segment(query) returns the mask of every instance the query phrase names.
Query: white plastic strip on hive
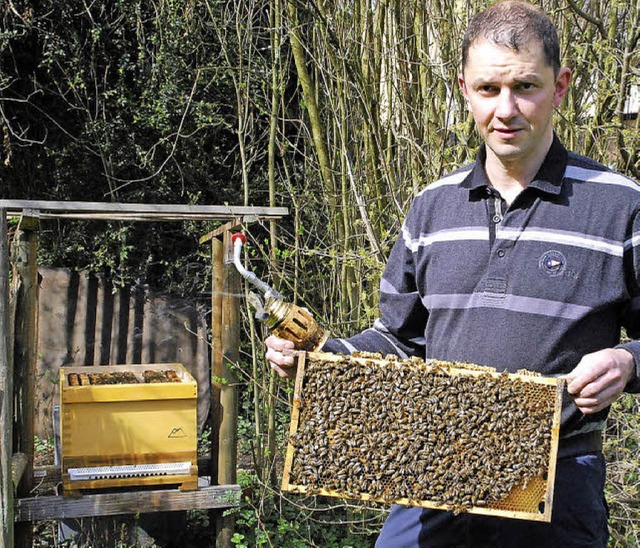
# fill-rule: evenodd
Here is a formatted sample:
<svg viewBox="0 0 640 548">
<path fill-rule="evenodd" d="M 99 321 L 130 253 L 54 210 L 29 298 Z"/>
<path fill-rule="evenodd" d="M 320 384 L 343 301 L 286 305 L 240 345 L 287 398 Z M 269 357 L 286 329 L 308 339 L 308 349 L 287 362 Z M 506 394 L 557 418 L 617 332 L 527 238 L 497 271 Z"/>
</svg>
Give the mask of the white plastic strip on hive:
<svg viewBox="0 0 640 548">
<path fill-rule="evenodd" d="M 128 465 L 108 466 L 77 468 L 69 468 L 68 471 L 71 481 L 83 481 L 97 479 L 148 476 L 163 475 L 178 475 L 189 474 L 192 465 L 190 461 L 183 462 Z"/>
</svg>

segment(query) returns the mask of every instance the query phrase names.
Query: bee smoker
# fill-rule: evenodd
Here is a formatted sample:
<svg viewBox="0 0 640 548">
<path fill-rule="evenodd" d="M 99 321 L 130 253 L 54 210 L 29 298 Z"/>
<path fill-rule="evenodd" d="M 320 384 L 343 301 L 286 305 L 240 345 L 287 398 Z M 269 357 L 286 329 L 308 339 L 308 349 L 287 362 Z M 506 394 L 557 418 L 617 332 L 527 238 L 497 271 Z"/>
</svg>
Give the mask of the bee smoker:
<svg viewBox="0 0 640 548">
<path fill-rule="evenodd" d="M 252 292 L 250 294 L 250 303 L 256 310 L 256 318 L 266 323 L 275 336 L 294 342 L 295 348 L 299 350 L 316 351 L 320 349 L 328 338 L 329 332 L 322 328 L 306 309 L 284 301 L 284 297 L 277 291 L 261 280 L 252 272 L 244 268 L 241 259 L 242 248 L 246 241 L 246 237 L 241 233 L 237 233 L 232 236 L 234 251 L 234 265 L 242 276 L 259 290 L 264 297 L 264 304 L 259 296 Z"/>
</svg>

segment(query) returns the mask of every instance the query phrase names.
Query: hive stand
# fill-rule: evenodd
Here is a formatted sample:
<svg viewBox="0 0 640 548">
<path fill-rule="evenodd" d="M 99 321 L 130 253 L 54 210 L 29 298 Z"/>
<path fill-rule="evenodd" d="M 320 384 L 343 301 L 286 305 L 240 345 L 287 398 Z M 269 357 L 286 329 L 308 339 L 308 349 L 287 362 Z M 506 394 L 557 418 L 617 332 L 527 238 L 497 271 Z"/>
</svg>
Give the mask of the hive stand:
<svg viewBox="0 0 640 548">
<path fill-rule="evenodd" d="M 1 522 L 0 547 L 28 547 L 32 545 L 32 521 L 104 516 L 145 512 L 206 509 L 212 512 L 217 547 L 231 546 L 233 531 L 232 517 L 223 517 L 223 509 L 237 506 L 241 488 L 236 484 L 237 398 L 232 366 L 239 357 L 240 315 L 239 311 L 240 279 L 232 261 L 231 231 L 260 220 L 274 222 L 288 214 L 287 208 L 103 203 L 0 200 L 0 516 Z M 78 498 L 55 496 L 33 496 L 35 483 L 60 481 L 60 468 L 55 466 L 34 468 L 34 415 L 38 325 L 37 240 L 40 220 L 53 218 L 134 221 L 221 221 L 225 224 L 202 238 L 201 242 L 211 242 L 213 274 L 212 301 L 212 388 L 211 392 L 212 436 L 212 453 L 209 459 L 198 463 L 199 470 L 210 469 L 211 484 L 191 492 L 176 489 L 133 490 L 122 492 L 86 494 Z M 10 261 L 7 217 L 19 217 L 19 223 L 13 236 L 14 247 Z M 10 262 L 14 263 L 14 273 L 10 291 Z"/>
</svg>

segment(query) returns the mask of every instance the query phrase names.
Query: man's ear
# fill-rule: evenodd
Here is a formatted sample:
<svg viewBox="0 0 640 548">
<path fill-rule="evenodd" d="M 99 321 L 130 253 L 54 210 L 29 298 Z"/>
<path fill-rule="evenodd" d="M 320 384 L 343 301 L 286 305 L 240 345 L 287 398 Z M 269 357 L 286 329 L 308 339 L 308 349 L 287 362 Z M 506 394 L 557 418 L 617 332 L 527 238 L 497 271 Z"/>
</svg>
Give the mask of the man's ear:
<svg viewBox="0 0 640 548">
<path fill-rule="evenodd" d="M 555 87 L 555 91 L 553 100 L 553 104 L 555 108 L 559 107 L 569 88 L 571 80 L 572 74 L 570 69 L 566 67 L 560 68 L 560 70 L 556 78 Z"/>
<path fill-rule="evenodd" d="M 467 99 L 468 101 L 468 96 L 466 84 L 464 79 L 464 75 L 461 71 L 458 76 L 458 82 L 461 90 L 466 100 Z"/>
</svg>

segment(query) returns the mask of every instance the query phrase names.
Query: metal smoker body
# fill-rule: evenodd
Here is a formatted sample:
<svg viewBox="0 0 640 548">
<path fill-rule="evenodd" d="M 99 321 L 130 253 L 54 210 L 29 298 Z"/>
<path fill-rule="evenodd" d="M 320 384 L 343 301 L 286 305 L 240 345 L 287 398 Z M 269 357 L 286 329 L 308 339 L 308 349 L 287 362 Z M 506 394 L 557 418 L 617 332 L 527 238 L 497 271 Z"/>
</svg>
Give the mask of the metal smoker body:
<svg viewBox="0 0 640 548">
<path fill-rule="evenodd" d="M 252 272 L 244 268 L 241 259 L 242 246 L 246 243 L 246 238 L 241 232 L 233 235 L 232 240 L 234 247 L 234 264 L 241 275 L 258 289 L 264 296 L 264 306 L 257 295 L 251 293 L 251 301 L 256 310 L 256 317 L 261 321 L 265 321 L 267 325 L 276 336 L 292 341 L 298 350 L 317 351 L 323 346 L 329 336 L 329 332 L 320 326 L 306 309 L 284 301 L 284 297 L 277 291 L 261 280 Z"/>
</svg>

